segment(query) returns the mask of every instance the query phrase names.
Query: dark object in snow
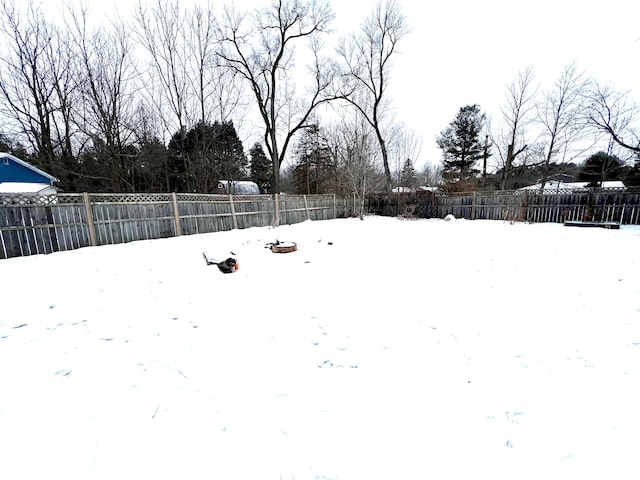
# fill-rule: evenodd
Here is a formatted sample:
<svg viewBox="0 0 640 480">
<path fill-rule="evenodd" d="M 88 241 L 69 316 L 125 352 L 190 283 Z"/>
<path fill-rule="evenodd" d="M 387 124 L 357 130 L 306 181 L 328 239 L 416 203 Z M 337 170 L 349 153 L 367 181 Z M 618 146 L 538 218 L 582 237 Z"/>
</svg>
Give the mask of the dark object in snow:
<svg viewBox="0 0 640 480">
<path fill-rule="evenodd" d="M 208 258 L 206 252 L 203 252 L 203 256 L 208 266 L 209 265 L 216 265 L 222 273 L 232 273 L 238 270 L 239 266 L 235 258 L 230 257 L 223 261 L 219 261 Z"/>
<path fill-rule="evenodd" d="M 297 250 L 297 243 L 288 241 L 283 242 L 276 240 L 275 242 L 266 244 L 265 248 L 269 248 L 274 253 L 288 253 L 293 252 Z"/>
<path fill-rule="evenodd" d="M 565 226 L 590 227 L 598 227 L 608 229 L 620 229 L 620 224 L 616 222 L 608 222 L 586 221 L 568 221 L 564 222 Z"/>
</svg>

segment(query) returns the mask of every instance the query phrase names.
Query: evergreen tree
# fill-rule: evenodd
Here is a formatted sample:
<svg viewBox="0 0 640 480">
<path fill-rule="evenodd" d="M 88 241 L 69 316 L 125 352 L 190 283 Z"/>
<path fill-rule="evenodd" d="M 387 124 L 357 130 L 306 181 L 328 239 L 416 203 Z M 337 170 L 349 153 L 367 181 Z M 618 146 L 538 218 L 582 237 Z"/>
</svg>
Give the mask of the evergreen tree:
<svg viewBox="0 0 640 480">
<path fill-rule="evenodd" d="M 305 130 L 295 149 L 297 160 L 293 172 L 296 188 L 296 193 L 307 194 L 332 193 L 336 191 L 337 181 L 337 172 L 335 159 L 329 146 L 318 125 L 315 124 Z"/>
<path fill-rule="evenodd" d="M 167 165 L 167 172 L 166 179 L 168 191 L 179 192 L 188 192 L 191 190 L 188 185 L 189 175 L 189 156 L 186 151 L 185 144 L 186 130 L 183 128 L 173 134 L 168 144 Z"/>
<path fill-rule="evenodd" d="M 221 123 L 216 121 L 212 124 L 205 122 L 200 122 L 187 132 L 179 131 L 172 138 L 169 144 L 170 185 L 174 191 L 190 191 L 194 189 L 203 193 L 212 192 L 218 180 L 241 180 L 247 178 L 248 174 L 247 169 L 248 163 L 243 146 L 231 121 Z"/>
<path fill-rule="evenodd" d="M 624 181 L 626 186 L 631 187 L 640 187 L 640 153 L 635 155 L 636 159 L 635 159 L 633 167 L 629 168 L 625 176 Z"/>
<path fill-rule="evenodd" d="M 259 186 L 261 193 L 272 193 L 273 171 L 273 166 L 271 161 L 267 157 L 260 143 L 255 143 L 249 152 L 250 162 L 250 179 L 256 183 Z"/>
<path fill-rule="evenodd" d="M 624 167 L 624 162 L 617 157 L 604 152 L 597 152 L 589 157 L 585 162 L 580 172 L 579 177 L 580 181 L 586 181 L 590 187 L 596 187 L 600 186 L 602 181 L 611 180 L 620 180 Z"/>
<path fill-rule="evenodd" d="M 136 185 L 137 191 L 152 192 L 161 192 L 170 191 L 168 183 L 167 150 L 161 140 L 156 137 L 147 139 L 141 139 L 137 161 L 136 176 Z"/>
<path fill-rule="evenodd" d="M 407 159 L 404 164 L 400 173 L 399 186 L 412 189 L 417 186 L 417 180 L 418 176 L 412 161 L 411 159 Z"/>
<path fill-rule="evenodd" d="M 32 161 L 29 159 L 29 155 L 25 146 L 21 143 L 10 138 L 9 135 L 0 132 L 0 152 L 9 153 L 23 160 L 27 160 Z"/>
<path fill-rule="evenodd" d="M 443 176 L 449 183 L 461 183 L 477 175 L 480 171 L 474 166 L 485 154 L 485 145 L 481 140 L 480 135 L 484 127 L 485 115 L 481 112 L 478 104 L 465 106 L 461 108 L 455 118 L 449 125 L 436 139 L 437 145 L 443 150 Z"/>
<path fill-rule="evenodd" d="M 11 151 L 10 143 L 8 138 L 4 133 L 0 132 L 0 152 L 7 153 Z"/>
<path fill-rule="evenodd" d="M 219 172 L 219 176 L 216 180 L 220 179 L 233 180 L 242 180 L 248 178 L 248 162 L 243 145 L 238 136 L 232 121 L 222 122 L 214 122 L 213 127 L 214 132 L 212 146 L 214 171 Z"/>
</svg>

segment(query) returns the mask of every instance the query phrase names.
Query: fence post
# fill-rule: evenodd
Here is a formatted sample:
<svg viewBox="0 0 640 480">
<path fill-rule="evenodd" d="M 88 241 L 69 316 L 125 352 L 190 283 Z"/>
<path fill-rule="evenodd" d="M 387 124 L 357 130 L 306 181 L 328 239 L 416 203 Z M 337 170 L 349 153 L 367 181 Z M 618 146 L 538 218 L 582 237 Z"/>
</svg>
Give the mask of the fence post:
<svg viewBox="0 0 640 480">
<path fill-rule="evenodd" d="M 97 242 L 96 237 L 95 230 L 89 197 L 89 193 L 85 192 L 83 194 L 83 200 L 87 221 L 87 225 L 89 233 L 90 245 L 93 246 L 97 246 Z"/>
<path fill-rule="evenodd" d="M 309 209 L 308 210 L 307 196 L 305 195 L 303 195 L 303 197 L 305 209 L 306 216 L 307 220 L 310 220 Z"/>
<path fill-rule="evenodd" d="M 596 217 L 594 207 L 594 194 L 595 190 L 593 186 L 588 189 L 587 210 L 587 214 L 588 218 L 586 218 L 587 221 L 591 221 L 596 220 Z"/>
<path fill-rule="evenodd" d="M 179 212 L 178 207 L 177 196 L 176 192 L 172 192 L 172 200 L 174 216 L 175 228 L 175 232 L 176 236 L 181 236 L 182 232 L 181 231 L 181 226 Z"/>
<path fill-rule="evenodd" d="M 471 220 L 475 220 L 476 214 L 476 191 L 473 191 L 472 194 L 472 201 L 471 216 Z"/>
<path fill-rule="evenodd" d="M 279 202 L 279 195 L 278 193 L 274 193 L 273 197 L 274 205 L 274 220 L 273 224 L 277 227 L 280 223 L 280 219 Z"/>
<path fill-rule="evenodd" d="M 233 224 L 234 229 L 238 229 L 237 219 L 236 214 L 235 207 L 232 194 L 229 194 L 229 199 L 232 216 Z"/>
<path fill-rule="evenodd" d="M 528 221 L 529 215 L 529 209 L 528 204 L 529 206 L 528 196 L 528 192 L 529 191 L 525 190 L 521 197 L 521 210 L 520 214 L 521 216 L 520 220 L 523 221 Z"/>
</svg>

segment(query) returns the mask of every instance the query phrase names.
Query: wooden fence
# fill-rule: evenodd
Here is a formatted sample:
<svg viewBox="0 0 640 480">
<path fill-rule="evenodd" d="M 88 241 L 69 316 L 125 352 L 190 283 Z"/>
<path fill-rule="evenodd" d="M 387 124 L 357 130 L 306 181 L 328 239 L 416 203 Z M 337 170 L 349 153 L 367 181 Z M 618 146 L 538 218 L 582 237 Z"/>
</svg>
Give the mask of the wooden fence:
<svg viewBox="0 0 640 480">
<path fill-rule="evenodd" d="M 268 195 L 241 196 L 189 194 L 91 194 L 84 193 L 43 196 L 3 194 L 0 198 L 0 259 L 70 250 L 88 246 L 95 246 L 228 230 L 274 224 L 276 201 L 278 206 L 280 224 L 292 224 L 308 220 L 324 220 L 353 215 L 357 208 L 355 198 L 332 195 L 279 195 L 276 199 Z"/>
<path fill-rule="evenodd" d="M 357 198 L 332 195 L 279 195 L 276 200 L 269 195 L 239 196 L 192 194 L 84 194 L 42 196 L 6 194 L 0 195 L 0 259 L 70 250 L 88 246 L 95 246 L 252 227 L 266 226 L 274 224 L 277 200 L 280 224 L 293 224 L 308 220 L 322 220 L 355 215 L 360 208 Z M 560 190 L 553 193 L 534 191 L 509 191 L 414 195 L 405 198 L 406 194 L 391 194 L 369 198 L 366 203 L 371 213 L 442 218 L 450 213 L 458 218 L 537 222 L 592 221 L 613 222 L 640 225 L 640 188 L 622 190 L 609 189 Z"/>
<path fill-rule="evenodd" d="M 433 215 L 441 218 L 448 214 L 453 214 L 456 218 L 540 222 L 589 221 L 611 222 L 640 225 L 640 188 L 618 189 L 607 189 L 592 188 L 577 190 L 559 190 L 552 193 L 528 190 L 465 193 L 459 194 L 439 194 L 434 195 Z"/>
</svg>

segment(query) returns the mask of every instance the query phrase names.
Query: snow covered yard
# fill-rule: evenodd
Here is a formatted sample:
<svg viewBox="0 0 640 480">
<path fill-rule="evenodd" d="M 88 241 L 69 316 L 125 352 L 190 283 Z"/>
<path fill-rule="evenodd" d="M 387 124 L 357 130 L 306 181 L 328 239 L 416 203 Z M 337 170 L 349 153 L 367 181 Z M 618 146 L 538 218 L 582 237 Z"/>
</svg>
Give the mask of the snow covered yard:
<svg viewBox="0 0 640 480">
<path fill-rule="evenodd" d="M 102 247 L 0 261 L 0 478 L 5 479 L 307 479 L 534 479 L 640 479 L 640 227 L 624 227 L 618 230 L 480 221 L 405 220 L 369 217 L 225 232 Z M 205 249 L 213 257 L 235 252 L 240 269 L 226 276 L 201 258 Z M 277 239 L 298 243 L 297 252 L 276 255 L 264 247 Z"/>
</svg>

